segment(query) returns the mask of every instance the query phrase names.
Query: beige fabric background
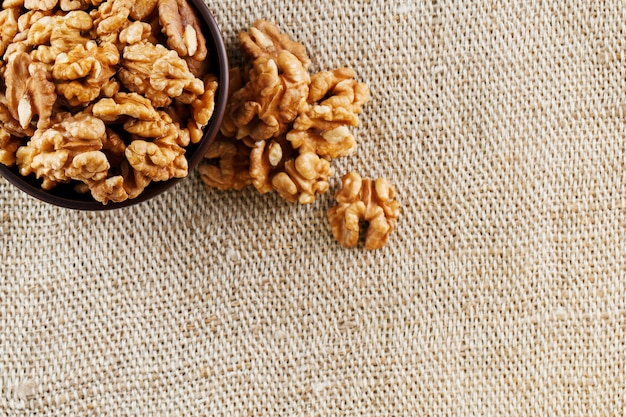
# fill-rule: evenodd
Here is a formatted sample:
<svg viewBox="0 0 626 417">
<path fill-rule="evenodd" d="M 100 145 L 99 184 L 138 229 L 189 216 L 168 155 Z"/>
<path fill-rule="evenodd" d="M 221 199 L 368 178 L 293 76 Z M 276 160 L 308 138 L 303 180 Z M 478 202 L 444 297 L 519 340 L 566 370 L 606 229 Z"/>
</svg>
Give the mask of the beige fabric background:
<svg viewBox="0 0 626 417">
<path fill-rule="evenodd" d="M 302 207 L 251 191 L 206 193 L 196 173 L 156 200 L 125 210 L 102 213 L 73 212 L 39 203 L 0 179 L 0 416 L 210 415 L 493 416 L 614 416 L 626 414 L 626 95 L 626 6 L 621 2 L 571 1 L 382 1 L 246 1 L 210 2 L 236 61 L 235 34 L 258 18 L 270 19 L 307 45 L 316 70 L 351 65 L 374 93 L 356 133 L 360 145 L 355 155 L 333 162 L 338 175 L 354 169 L 368 176 L 385 176 L 395 184 L 404 210 L 396 232 L 384 251 L 344 250 L 333 241 L 324 213 L 332 204 L 331 192 L 312 206 Z"/>
</svg>

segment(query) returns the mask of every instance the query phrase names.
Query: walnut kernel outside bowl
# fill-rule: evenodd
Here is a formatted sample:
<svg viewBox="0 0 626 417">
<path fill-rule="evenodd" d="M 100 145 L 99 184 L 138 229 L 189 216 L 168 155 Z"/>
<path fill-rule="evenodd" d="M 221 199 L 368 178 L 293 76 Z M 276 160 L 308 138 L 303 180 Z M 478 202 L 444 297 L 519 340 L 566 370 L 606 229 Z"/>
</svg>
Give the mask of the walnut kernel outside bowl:
<svg viewBox="0 0 626 417">
<path fill-rule="evenodd" d="M 188 162 L 188 169 L 190 174 L 198 165 L 217 134 L 226 109 L 229 78 L 229 69 L 226 49 L 218 26 L 212 14 L 203 0 L 188 0 L 189 4 L 196 9 L 205 38 L 208 52 L 207 57 L 210 63 L 209 71 L 217 77 L 218 87 L 215 97 L 215 105 L 213 114 L 209 122 L 204 129 L 202 138 L 197 144 L 189 144 L 186 148 L 185 156 Z M 161 182 L 153 182 L 136 198 L 117 203 L 110 202 L 106 205 L 94 200 L 90 193 L 81 194 L 75 191 L 72 184 L 61 184 L 50 190 L 41 189 L 41 180 L 37 179 L 32 174 L 26 177 L 20 174 L 17 166 L 8 167 L 0 163 L 0 174 L 12 184 L 31 196 L 48 203 L 65 208 L 90 211 L 115 209 L 134 205 L 150 199 L 164 192 L 185 178 L 174 178 Z"/>
</svg>

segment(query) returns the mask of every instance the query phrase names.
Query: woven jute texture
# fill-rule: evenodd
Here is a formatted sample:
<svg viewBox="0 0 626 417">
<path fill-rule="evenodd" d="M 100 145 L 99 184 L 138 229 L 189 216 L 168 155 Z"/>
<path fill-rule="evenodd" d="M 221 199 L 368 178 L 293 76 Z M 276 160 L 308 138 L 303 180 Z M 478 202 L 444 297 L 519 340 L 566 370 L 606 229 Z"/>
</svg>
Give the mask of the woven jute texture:
<svg viewBox="0 0 626 417">
<path fill-rule="evenodd" d="M 352 156 L 335 160 L 331 191 L 309 206 L 300 206 L 252 190 L 207 193 L 196 172 L 162 196 L 131 208 L 99 213 L 70 211 L 38 202 L 0 179 L 0 416 L 194 416 L 199 415 L 408 416 L 614 416 L 626 414 L 626 5 L 619 1 L 331 1 L 211 1 L 234 63 L 239 60 L 235 35 L 261 17 L 272 21 L 307 46 L 316 71 L 348 65 L 371 87 L 373 100 L 365 108 L 355 135 L 360 146 Z M 386 248 L 370 253 L 362 247 L 343 249 L 334 241 L 325 215 L 340 175 L 353 169 L 369 177 L 384 176 L 396 186 L 403 213 Z"/>
</svg>

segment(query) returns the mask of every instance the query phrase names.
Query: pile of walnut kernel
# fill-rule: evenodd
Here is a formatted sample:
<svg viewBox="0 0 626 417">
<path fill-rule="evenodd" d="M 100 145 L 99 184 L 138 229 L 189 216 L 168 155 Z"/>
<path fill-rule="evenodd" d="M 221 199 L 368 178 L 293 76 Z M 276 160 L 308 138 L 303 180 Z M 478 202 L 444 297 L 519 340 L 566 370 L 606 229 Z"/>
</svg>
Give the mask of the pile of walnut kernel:
<svg viewBox="0 0 626 417">
<path fill-rule="evenodd" d="M 246 60 L 245 68 L 231 68 L 228 105 L 221 127 L 221 134 L 211 145 L 199 170 L 202 179 L 209 189 L 239 190 L 251 184 L 261 193 L 275 191 L 286 200 L 306 204 L 314 202 L 317 195 L 328 191 L 332 159 L 348 155 L 354 151 L 357 143 L 349 128 L 358 125 L 362 106 L 371 98 L 366 84 L 356 82 L 353 69 L 345 68 L 311 74 L 308 70 L 311 62 L 303 45 L 291 39 L 270 22 L 259 20 L 248 31 L 239 33 L 239 44 Z M 361 220 L 369 223 L 365 238 L 365 248 L 378 249 L 384 245 L 394 227 L 399 211 L 393 189 L 385 179 L 370 180 L 361 178 L 357 173 L 350 173 L 342 177 L 343 187 L 335 194 L 338 205 L 329 211 L 331 229 L 337 240 L 345 247 L 355 246 L 358 242 Z"/>
<path fill-rule="evenodd" d="M 94 199 L 104 204 L 135 198 L 152 182 L 184 177 L 189 173 L 184 148 L 201 140 L 203 128 L 212 116 L 217 82 L 216 77 L 208 73 L 207 48 L 198 19 L 190 5 L 184 0 L 4 0 L 0 14 L 0 164 L 17 167 L 23 176 L 33 174 L 42 181 L 42 188 L 48 190 L 62 183 L 71 183 L 78 192 L 90 192 Z"/>
</svg>

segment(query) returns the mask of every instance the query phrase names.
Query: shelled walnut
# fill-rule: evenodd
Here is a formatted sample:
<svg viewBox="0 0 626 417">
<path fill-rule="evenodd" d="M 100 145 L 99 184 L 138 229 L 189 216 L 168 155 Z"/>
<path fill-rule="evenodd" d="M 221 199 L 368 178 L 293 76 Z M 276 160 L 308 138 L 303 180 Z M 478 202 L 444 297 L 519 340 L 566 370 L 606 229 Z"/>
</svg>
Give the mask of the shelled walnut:
<svg viewBox="0 0 626 417">
<path fill-rule="evenodd" d="M 174 128 L 169 130 L 166 134 L 151 141 L 141 140 L 134 140 L 126 149 L 125 154 L 128 161 L 135 171 L 155 181 L 165 181 L 171 178 L 181 178 L 187 176 L 187 161 L 184 157 L 184 149 L 177 142 L 180 133 L 178 129 Z"/>
<path fill-rule="evenodd" d="M 186 147 L 201 140 L 203 130 L 213 116 L 215 98 L 218 87 L 217 78 L 209 72 L 207 43 L 193 8 L 184 0 L 4 0 L 0 13 L 0 163 L 16 167 L 22 175 L 33 175 L 42 180 L 42 188 L 50 189 L 62 183 L 71 183 L 78 192 L 91 192 L 94 199 L 105 204 L 137 197 L 153 181 L 163 181 L 188 175 Z"/>
<path fill-rule="evenodd" d="M 287 137 L 295 148 L 302 148 L 330 158 L 334 158 L 350 154 L 356 145 L 355 140 L 348 127 L 358 125 L 358 114 L 362 112 L 362 107 L 369 99 L 369 90 L 365 84 L 356 82 L 353 78 L 355 74 L 351 68 L 341 68 L 334 71 L 322 72 L 311 76 L 311 86 L 306 108 L 300 113 Z"/>
<path fill-rule="evenodd" d="M 33 63 L 29 55 L 23 52 L 16 52 L 9 57 L 4 77 L 7 86 L 6 91 L 7 107 L 13 119 L 18 121 L 21 128 L 27 129 L 34 117 L 38 116 L 37 128 L 44 128 L 49 124 L 53 105 L 56 99 L 55 87 L 42 63 Z"/>
<path fill-rule="evenodd" d="M 50 127 L 36 131 L 26 146 L 21 146 L 16 153 L 16 162 L 21 174 L 25 176 L 34 173 L 36 177 L 43 180 L 42 188 L 51 189 L 59 183 L 75 180 L 81 181 L 88 180 L 96 180 L 105 178 L 110 167 L 105 154 L 101 152 L 106 134 L 106 128 L 103 121 L 86 113 L 79 113 L 74 116 L 68 113 L 58 113 Z"/>
<path fill-rule="evenodd" d="M 338 204 L 329 210 L 328 216 L 333 234 L 342 246 L 347 247 L 355 246 L 358 242 L 361 220 L 369 223 L 365 239 L 365 248 L 371 250 L 382 248 L 387 241 L 394 227 L 399 214 L 399 207 L 395 197 L 395 189 L 384 179 L 380 178 L 373 181 L 369 179 L 362 179 L 360 175 L 354 172 L 350 172 L 342 177 L 342 188 L 336 193 L 335 198 Z"/>
<path fill-rule="evenodd" d="M 327 191 L 329 186 L 328 179 L 332 172 L 328 161 L 311 152 L 298 153 L 293 151 L 286 141 L 273 141 L 257 141 L 252 149 L 250 156 L 250 174 L 253 184 L 259 192 L 263 193 L 275 190 L 285 199 L 292 202 L 298 201 L 302 204 L 308 204 L 313 202 L 318 194 L 322 194 Z"/>
<path fill-rule="evenodd" d="M 248 82 L 240 89 L 233 93 L 229 103 L 229 115 L 237 129 L 235 135 L 239 139 L 249 136 L 254 140 L 267 140 L 285 133 L 300 112 L 306 102 L 310 78 L 302 64 L 294 55 L 287 51 L 281 51 L 276 58 L 261 57 L 255 60 L 247 75 Z"/>
<path fill-rule="evenodd" d="M 124 47 L 118 77 L 123 86 L 129 90 L 143 95 L 151 100 L 156 107 L 165 107 L 171 104 L 172 99 L 181 95 L 185 90 L 200 97 L 204 92 L 204 82 L 192 75 L 185 61 L 178 56 L 175 51 L 171 51 L 159 44 L 155 45 L 148 42 L 140 42 Z"/>
</svg>

